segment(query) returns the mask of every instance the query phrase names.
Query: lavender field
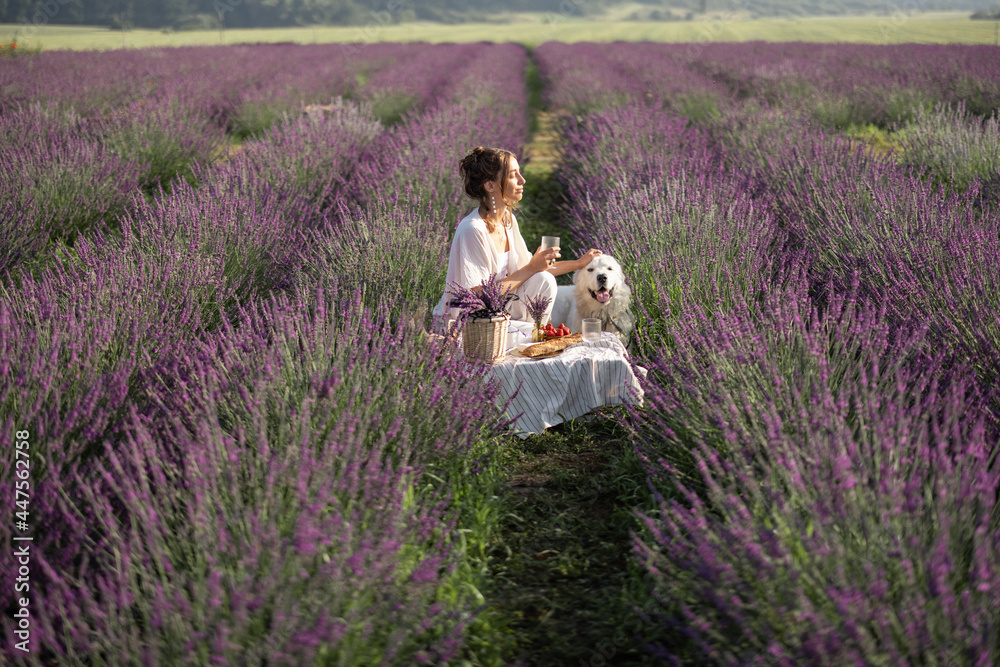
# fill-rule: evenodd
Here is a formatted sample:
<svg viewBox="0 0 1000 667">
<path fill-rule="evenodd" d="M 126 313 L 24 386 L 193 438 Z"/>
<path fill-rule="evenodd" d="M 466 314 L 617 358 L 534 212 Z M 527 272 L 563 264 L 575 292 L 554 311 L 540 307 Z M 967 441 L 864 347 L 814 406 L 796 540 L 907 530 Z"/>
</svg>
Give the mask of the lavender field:
<svg viewBox="0 0 1000 667">
<path fill-rule="evenodd" d="M 636 299 L 635 362 L 649 369 L 645 406 L 611 415 L 628 438 L 630 551 L 620 590 L 628 630 L 609 652 L 579 627 L 580 655 L 562 655 L 559 664 L 996 665 L 1000 656 L 1000 49 L 986 46 L 548 43 L 531 51 L 512 44 L 243 45 L 96 53 L 49 52 L 0 60 L 0 446 L 0 497 L 12 499 L 0 535 L 6 544 L 30 534 L 30 590 L 23 592 L 12 550 L 0 560 L 4 660 L 17 664 L 473 665 L 558 664 L 531 651 L 493 595 L 511 438 L 495 386 L 428 332 L 431 308 L 443 291 L 450 232 L 471 206 L 460 189 L 457 160 L 476 144 L 504 146 L 531 162 L 532 116 L 541 105 L 556 120 L 558 154 L 544 193 L 558 212 L 549 220 L 528 199 L 519 220 L 529 245 L 552 224 L 577 247 L 600 247 L 622 262 Z M 29 644 L 15 613 L 30 599 Z M 625 643 L 643 654 L 625 660 Z"/>
</svg>

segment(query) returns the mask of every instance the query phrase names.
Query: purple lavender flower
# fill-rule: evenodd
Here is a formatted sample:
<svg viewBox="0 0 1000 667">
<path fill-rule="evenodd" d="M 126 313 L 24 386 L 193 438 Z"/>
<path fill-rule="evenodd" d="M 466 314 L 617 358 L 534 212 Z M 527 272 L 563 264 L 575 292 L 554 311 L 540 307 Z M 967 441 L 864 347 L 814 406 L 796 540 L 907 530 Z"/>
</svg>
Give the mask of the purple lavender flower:
<svg viewBox="0 0 1000 667">
<path fill-rule="evenodd" d="M 528 296 L 525 300 L 525 307 L 528 313 L 535 322 L 539 322 L 542 318 L 545 312 L 552 300 L 548 297 L 543 295 Z"/>
<path fill-rule="evenodd" d="M 478 291 L 453 283 L 449 288 L 453 296 L 451 307 L 459 309 L 461 318 L 476 319 L 490 319 L 507 314 L 507 306 L 513 301 L 519 299 L 512 289 L 504 286 L 496 274 L 492 274 L 488 279 L 482 281 Z"/>
</svg>

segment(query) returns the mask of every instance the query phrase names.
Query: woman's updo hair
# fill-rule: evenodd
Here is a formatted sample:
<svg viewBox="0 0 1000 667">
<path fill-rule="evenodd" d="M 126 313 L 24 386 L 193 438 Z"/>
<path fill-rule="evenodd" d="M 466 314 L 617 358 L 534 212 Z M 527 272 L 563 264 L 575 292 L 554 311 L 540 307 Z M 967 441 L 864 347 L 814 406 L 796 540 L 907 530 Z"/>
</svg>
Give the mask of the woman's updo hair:
<svg viewBox="0 0 1000 667">
<path fill-rule="evenodd" d="M 500 195 L 509 208 L 515 211 L 517 202 L 507 202 L 504 189 L 511 158 L 515 157 L 513 153 L 504 149 L 478 146 L 470 151 L 459 163 L 459 174 L 463 178 L 465 193 L 471 198 L 479 201 L 481 205 L 488 209 L 490 208 L 490 195 L 485 188 L 485 183 L 489 181 L 499 181 L 501 188 Z"/>
</svg>

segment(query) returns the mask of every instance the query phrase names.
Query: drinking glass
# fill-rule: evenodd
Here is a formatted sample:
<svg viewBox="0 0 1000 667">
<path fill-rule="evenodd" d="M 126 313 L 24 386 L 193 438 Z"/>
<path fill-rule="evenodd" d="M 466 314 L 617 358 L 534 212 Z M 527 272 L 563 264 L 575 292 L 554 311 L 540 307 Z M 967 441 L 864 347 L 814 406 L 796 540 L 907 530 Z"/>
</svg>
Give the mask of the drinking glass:
<svg viewBox="0 0 1000 667">
<path fill-rule="evenodd" d="M 541 247 L 543 250 L 553 248 L 559 249 L 560 245 L 560 238 L 552 236 L 541 236 Z M 550 261 L 550 266 L 554 264 L 554 260 Z"/>
<path fill-rule="evenodd" d="M 597 318 L 586 318 L 582 320 L 582 325 L 583 341 L 593 342 L 601 340 L 601 320 Z"/>
</svg>

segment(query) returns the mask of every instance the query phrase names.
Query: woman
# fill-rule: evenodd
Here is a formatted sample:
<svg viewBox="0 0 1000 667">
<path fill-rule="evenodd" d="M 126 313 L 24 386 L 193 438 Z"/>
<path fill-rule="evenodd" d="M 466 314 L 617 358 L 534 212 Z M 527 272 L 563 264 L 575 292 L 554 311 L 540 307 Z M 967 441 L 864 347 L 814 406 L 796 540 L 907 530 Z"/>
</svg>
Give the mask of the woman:
<svg viewBox="0 0 1000 667">
<path fill-rule="evenodd" d="M 586 267 L 601 251 L 592 249 L 575 261 L 555 261 L 559 256 L 558 248 L 540 249 L 532 255 L 528 250 L 513 213 L 522 197 L 525 180 L 521 173 L 516 157 L 509 151 L 478 146 L 462 159 L 459 166 L 466 194 L 479 202 L 479 207 L 473 210 L 459 223 L 451 246 L 446 281 L 446 285 L 457 284 L 475 290 L 492 275 L 499 274 L 503 285 L 517 294 L 519 299 L 512 302 L 508 309 L 513 320 L 531 322 L 524 304 L 525 297 L 533 295 L 544 295 L 550 299 L 550 304 L 542 319 L 542 325 L 548 322 L 557 291 L 555 276 Z M 433 313 L 438 322 L 458 318 L 458 310 L 449 308 L 452 295 L 446 291 Z"/>
</svg>

